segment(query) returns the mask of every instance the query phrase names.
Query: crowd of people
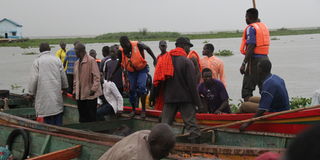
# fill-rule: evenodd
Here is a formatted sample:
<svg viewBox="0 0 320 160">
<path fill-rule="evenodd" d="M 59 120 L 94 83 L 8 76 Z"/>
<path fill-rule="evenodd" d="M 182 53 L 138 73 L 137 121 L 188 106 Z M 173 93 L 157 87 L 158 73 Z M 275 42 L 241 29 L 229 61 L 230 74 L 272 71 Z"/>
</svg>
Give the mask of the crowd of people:
<svg viewBox="0 0 320 160">
<path fill-rule="evenodd" d="M 132 110 L 130 117 L 136 116 L 136 109 L 141 101 L 142 110 L 140 116 L 146 118 L 146 101 L 148 92 L 150 91 L 150 104 L 154 109 L 162 111 L 161 122 L 171 125 L 177 112 L 180 112 L 185 125 L 185 129 L 190 133 L 189 140 L 196 143 L 201 135 L 195 116 L 197 112 L 217 114 L 231 113 L 228 94 L 226 88 L 227 84 L 224 69 L 224 62 L 214 55 L 214 45 L 210 43 L 204 44 L 201 59 L 197 52 L 191 49 L 193 45 L 188 37 L 180 37 L 176 40 L 174 49 L 167 51 L 167 42 L 163 40 L 159 42 L 160 54 L 156 57 L 153 51 L 144 43 L 130 40 L 126 35 L 119 38 L 120 45 L 106 46 L 102 48 L 103 59 L 97 59 L 97 52 L 91 48 L 88 55 L 85 45 L 77 40 L 74 44 L 74 48 L 67 51 L 65 43 L 61 42 L 60 47 L 55 56 L 51 54 L 49 44 L 45 43 L 40 44 L 40 54 L 33 63 L 29 88 L 30 95 L 35 97 L 35 105 L 37 117 L 43 117 L 45 123 L 57 125 L 62 125 L 62 116 L 63 108 L 62 93 L 69 93 L 76 99 L 79 113 L 79 122 L 92 122 L 98 120 L 103 120 L 105 115 L 115 115 L 123 110 L 123 96 L 128 94 Z M 240 50 L 245 57 L 240 68 L 240 73 L 243 74 L 242 97 L 244 101 L 239 110 L 242 113 L 256 113 L 254 117 L 262 116 L 266 112 L 276 112 L 290 109 L 288 95 L 284 80 L 278 76 L 270 73 L 272 66 L 268 57 L 270 42 L 269 30 L 264 23 L 260 22 L 257 9 L 251 8 L 246 11 L 246 21 L 248 25 L 243 32 L 242 42 Z M 155 67 L 153 81 L 150 80 L 149 67 Z M 153 64 L 147 64 L 145 52 L 149 54 L 153 60 Z M 254 97 L 253 92 L 258 85 L 261 97 Z M 252 123 L 244 123 L 239 129 L 244 130 Z M 153 142 L 150 140 L 143 142 L 147 144 Z M 104 157 L 111 157 L 115 155 L 109 154 Z M 170 144 L 175 143 L 170 140 Z"/>
</svg>

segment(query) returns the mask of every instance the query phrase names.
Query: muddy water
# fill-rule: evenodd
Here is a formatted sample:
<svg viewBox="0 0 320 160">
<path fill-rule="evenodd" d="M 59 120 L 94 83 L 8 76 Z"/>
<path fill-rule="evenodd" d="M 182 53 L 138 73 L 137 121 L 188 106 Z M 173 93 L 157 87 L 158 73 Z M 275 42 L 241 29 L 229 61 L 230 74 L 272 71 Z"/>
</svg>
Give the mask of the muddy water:
<svg viewBox="0 0 320 160">
<path fill-rule="evenodd" d="M 313 91 L 320 88 L 320 34 L 314 34 L 310 35 L 286 36 L 277 36 L 278 40 L 272 40 L 269 57 L 273 65 L 272 72 L 280 76 L 285 80 L 290 97 L 296 96 L 311 97 Z M 23 89 L 27 89 L 30 69 L 33 61 L 37 55 L 24 55 L 21 53 L 34 52 L 38 52 L 38 48 L 24 49 L 16 47 L 0 47 L 0 89 L 9 89 L 13 92 L 21 93 Z M 227 91 L 229 92 L 229 96 L 233 99 L 233 103 L 237 103 L 241 96 L 242 77 L 239 72 L 239 68 L 242 61 L 243 57 L 238 50 L 240 42 L 240 38 L 231 38 L 227 39 L 213 39 L 191 40 L 194 45 L 193 49 L 201 53 L 204 40 L 214 44 L 216 51 L 226 49 L 233 51 L 234 55 L 227 57 L 219 57 L 224 61 L 227 84 Z M 98 57 L 101 58 L 101 50 L 104 45 L 111 45 L 114 43 L 100 43 L 98 44 L 87 44 L 87 50 L 94 49 L 98 52 Z M 157 56 L 160 52 L 158 48 L 158 42 L 154 41 L 144 43 L 150 46 Z M 168 42 L 168 49 L 174 48 L 174 42 Z M 147 59 L 150 65 L 152 64 L 152 60 L 150 56 L 147 55 Z M 54 46 L 51 51 L 56 52 L 59 48 L 58 46 Z M 153 74 L 154 70 L 154 66 L 150 66 L 150 73 Z M 66 48 L 72 48 L 71 43 Z M 258 95 L 257 90 L 254 95 Z"/>
</svg>

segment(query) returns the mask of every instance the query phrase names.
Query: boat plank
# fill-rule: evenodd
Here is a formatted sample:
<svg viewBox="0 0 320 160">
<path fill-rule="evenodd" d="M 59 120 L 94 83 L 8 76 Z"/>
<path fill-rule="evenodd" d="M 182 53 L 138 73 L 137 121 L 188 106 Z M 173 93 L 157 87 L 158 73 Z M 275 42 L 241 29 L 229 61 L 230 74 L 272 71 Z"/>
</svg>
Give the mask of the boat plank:
<svg viewBox="0 0 320 160">
<path fill-rule="evenodd" d="M 76 158 L 80 155 L 82 146 L 80 145 L 78 145 L 76 146 L 61 150 L 49 153 L 35 157 L 27 159 L 28 160 L 58 160 L 56 159 L 63 160 L 69 160 L 75 158 Z"/>
</svg>

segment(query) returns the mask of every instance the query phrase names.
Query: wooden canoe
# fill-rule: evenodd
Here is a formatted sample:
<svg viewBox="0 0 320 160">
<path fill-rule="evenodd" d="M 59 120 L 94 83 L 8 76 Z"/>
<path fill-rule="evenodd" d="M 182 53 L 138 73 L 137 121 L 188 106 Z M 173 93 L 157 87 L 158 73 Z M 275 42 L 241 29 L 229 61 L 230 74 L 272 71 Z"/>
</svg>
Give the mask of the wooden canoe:
<svg viewBox="0 0 320 160">
<path fill-rule="evenodd" d="M 311 126 L 315 124 L 320 123 L 320 107 L 319 109 L 306 110 L 293 113 L 289 113 L 282 115 L 277 116 L 268 118 L 263 120 L 259 120 L 247 128 L 247 130 L 252 131 L 263 132 L 276 133 L 293 134 L 297 134 Z M 213 114 L 197 113 L 196 115 L 197 123 L 200 125 L 209 126 L 213 126 L 227 124 L 233 122 L 249 119 L 253 117 L 254 113 L 238 114 Z M 159 118 L 161 114 L 161 111 L 155 110 L 147 110 L 147 116 L 150 117 Z M 124 106 L 125 104 L 124 111 L 126 112 L 130 112 L 131 108 L 129 103 L 127 99 L 124 99 Z M 69 97 L 65 97 L 64 101 L 68 104 L 75 104 L 75 101 Z M 179 123 L 183 123 L 181 115 L 178 113 L 175 120 Z M 240 124 L 228 127 L 231 128 L 239 128 Z M 141 110 L 137 108 L 137 113 L 139 114 Z"/>
<path fill-rule="evenodd" d="M 215 155 L 217 157 L 228 159 L 252 159 L 262 153 L 269 151 L 282 153 L 294 137 L 294 135 L 270 133 L 247 132 L 241 133 L 236 130 L 219 129 L 212 132 L 204 133 L 201 139 L 203 144 L 193 144 L 187 143 L 186 137 L 178 138 L 178 142 L 173 153 L 183 153 L 182 155 L 194 153 L 198 153 Z M 5 112 L 12 112 L 9 114 L 4 113 L 0 113 L 0 118 L 3 122 L 37 130 L 77 137 L 111 144 L 121 139 L 119 136 L 113 135 L 115 130 L 119 129 L 119 127 L 126 126 L 131 129 L 130 133 L 144 129 L 149 129 L 158 123 L 156 118 L 148 118 L 144 120 L 137 118 L 133 119 L 129 119 L 124 116 L 115 120 L 85 123 L 78 123 L 78 115 L 76 106 L 72 105 L 66 105 L 64 114 L 64 118 L 66 125 L 62 127 L 54 126 L 40 123 L 20 117 L 16 117 L 20 114 L 26 115 L 27 111 L 31 116 L 32 112 L 32 108 L 24 108 L 23 111 L 18 112 L 19 109 L 9 110 Z M 182 123 L 176 123 L 172 126 L 175 134 L 182 134 L 184 129 Z M 16 116 L 10 114 L 18 115 Z"/>
</svg>

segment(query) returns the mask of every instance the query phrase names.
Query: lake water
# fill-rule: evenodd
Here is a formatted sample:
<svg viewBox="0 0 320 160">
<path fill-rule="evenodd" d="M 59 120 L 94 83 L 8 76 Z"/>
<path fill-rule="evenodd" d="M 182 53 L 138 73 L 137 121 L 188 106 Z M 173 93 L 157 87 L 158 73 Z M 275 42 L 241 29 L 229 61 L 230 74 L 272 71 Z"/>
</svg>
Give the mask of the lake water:
<svg viewBox="0 0 320 160">
<path fill-rule="evenodd" d="M 272 73 L 276 74 L 284 79 L 289 93 L 289 97 L 301 96 L 304 97 L 311 97 L 313 92 L 320 87 L 320 34 L 313 34 L 309 35 L 283 36 L 277 36 L 278 40 L 272 40 L 271 44 L 269 57 L 273 65 L 272 69 Z M 30 69 L 33 61 L 37 55 L 23 55 L 23 53 L 32 52 L 38 52 L 38 48 L 22 49 L 18 47 L 0 47 L 0 89 L 8 89 L 16 93 L 21 93 L 23 89 L 27 89 Z M 227 84 L 227 90 L 231 99 L 233 99 L 233 103 L 237 103 L 241 96 L 242 76 L 238 71 L 244 56 L 239 53 L 240 38 L 229 38 L 227 39 L 209 39 L 193 40 L 191 41 L 194 45 L 193 49 L 197 51 L 202 57 L 202 49 L 205 41 L 208 41 L 214 44 L 216 51 L 225 49 L 233 51 L 234 55 L 227 57 L 219 57 L 224 61 Z M 99 58 L 102 58 L 101 51 L 102 47 L 106 45 L 111 45 L 114 43 L 97 43 L 86 45 L 87 51 L 94 48 L 97 52 Z M 161 52 L 158 48 L 158 41 L 144 42 L 150 46 L 154 53 L 157 55 Z M 153 75 L 154 69 L 152 65 L 152 59 L 146 52 L 147 61 L 149 62 L 151 75 Z M 168 50 L 174 48 L 174 42 L 168 42 Z M 52 50 L 55 53 L 59 48 L 56 44 Z M 66 48 L 71 48 L 72 44 L 68 44 Z M 259 95 L 257 91 L 255 91 L 254 95 Z"/>
</svg>

